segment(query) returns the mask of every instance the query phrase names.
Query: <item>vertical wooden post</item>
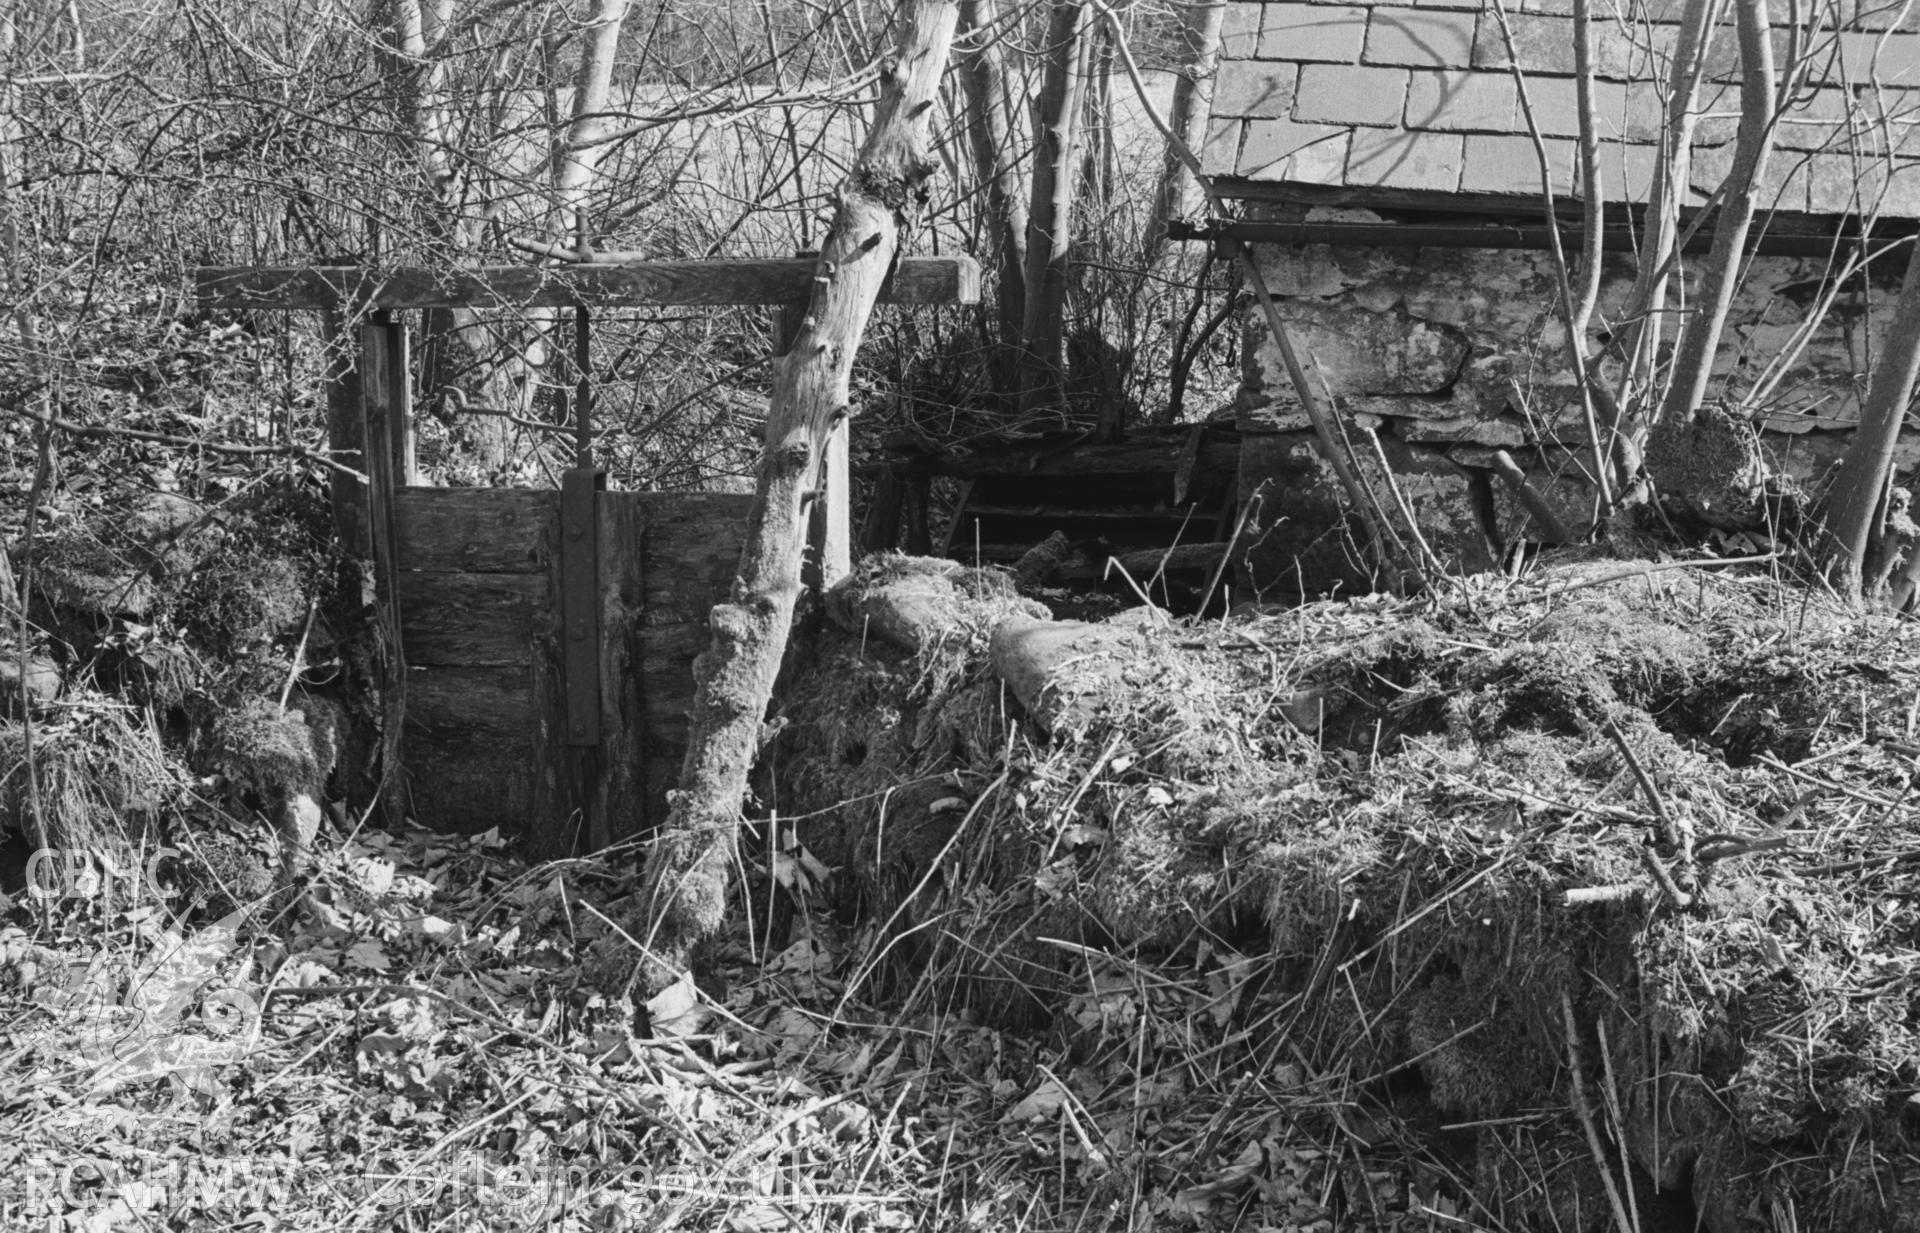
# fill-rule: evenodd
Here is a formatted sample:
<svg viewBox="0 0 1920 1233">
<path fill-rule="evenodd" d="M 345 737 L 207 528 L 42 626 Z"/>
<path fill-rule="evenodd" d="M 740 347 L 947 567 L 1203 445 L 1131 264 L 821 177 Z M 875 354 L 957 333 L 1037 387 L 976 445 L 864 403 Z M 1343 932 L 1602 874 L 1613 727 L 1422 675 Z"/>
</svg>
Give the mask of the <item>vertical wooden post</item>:
<svg viewBox="0 0 1920 1233">
<path fill-rule="evenodd" d="M 598 496 L 605 484 L 605 472 L 589 467 L 574 467 L 564 472 L 560 506 L 560 609 L 565 713 L 562 726 L 564 744 L 577 747 L 594 747 L 602 744 L 600 660 L 601 650 L 598 514 Z"/>
<path fill-rule="evenodd" d="M 360 383 L 365 425 L 364 458 L 368 478 L 367 519 L 373 559 L 377 621 L 382 634 L 381 661 L 382 763 L 380 796 L 383 816 L 390 826 L 404 823 L 407 801 L 401 741 L 405 718 L 406 667 L 402 650 L 398 595 L 398 565 L 394 521 L 397 463 L 404 459 L 404 448 L 397 439 L 399 426 L 408 423 L 409 377 L 404 363 L 407 349 L 404 327 L 392 321 L 389 313 L 378 311 L 360 330 Z"/>
<path fill-rule="evenodd" d="M 326 357 L 325 372 L 326 404 L 329 455 L 342 465 L 363 472 L 366 435 L 357 361 L 358 334 L 349 330 L 343 307 L 336 305 L 323 311 L 322 334 Z M 335 472 L 329 485 L 335 533 L 343 554 L 350 559 L 366 558 L 371 552 L 367 496 L 363 483 Z"/>
<path fill-rule="evenodd" d="M 403 324 L 389 321 L 386 326 L 391 332 L 388 345 L 391 356 L 389 406 L 389 431 L 395 487 L 418 485 L 419 477 L 411 378 L 411 353 L 409 333 Z"/>
<path fill-rule="evenodd" d="M 861 545 L 864 552 L 872 553 L 892 550 L 897 546 L 904 491 L 904 484 L 898 472 L 888 465 L 878 477 L 862 531 Z"/>
<path fill-rule="evenodd" d="M 817 556 L 821 590 L 831 586 L 851 573 L 850 476 L 850 416 L 841 415 L 827 438 L 821 465 L 820 485 L 811 514 L 809 538 Z"/>
<path fill-rule="evenodd" d="M 912 556 L 929 556 L 932 552 L 932 540 L 929 522 L 930 479 L 925 473 L 917 473 L 909 477 L 905 508 L 905 551 Z"/>
</svg>

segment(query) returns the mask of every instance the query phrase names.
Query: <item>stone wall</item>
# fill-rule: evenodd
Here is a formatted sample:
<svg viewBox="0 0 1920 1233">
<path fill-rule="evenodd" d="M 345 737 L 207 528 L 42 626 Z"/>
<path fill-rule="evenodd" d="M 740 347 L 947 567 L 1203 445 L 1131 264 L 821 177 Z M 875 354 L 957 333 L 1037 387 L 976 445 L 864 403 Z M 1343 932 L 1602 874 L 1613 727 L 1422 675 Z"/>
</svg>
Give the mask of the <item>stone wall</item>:
<svg viewBox="0 0 1920 1233">
<path fill-rule="evenodd" d="M 1491 470 L 1495 450 L 1507 450 L 1576 536 L 1591 528 L 1595 493 L 1589 481 L 1592 439 L 1568 362 L 1551 256 L 1543 252 L 1471 249 L 1346 248 L 1262 245 L 1256 254 L 1312 382 L 1333 395 L 1364 466 L 1388 461 L 1432 548 L 1456 570 L 1486 569 L 1509 544 L 1549 539 Z M 1751 419 L 1767 468 L 1814 491 L 1843 451 L 1857 421 L 1875 341 L 1887 325 L 1902 260 L 1876 262 L 1871 276 L 1836 289 L 1823 260 L 1757 257 L 1730 313 L 1709 397 Z M 1266 485 L 1259 513 L 1248 529 L 1248 584 L 1269 598 L 1365 585 L 1366 577 L 1343 530 L 1345 500 L 1324 461 L 1260 312 L 1248 314 L 1244 383 L 1234 412 L 1245 437 L 1241 477 L 1243 499 Z M 1604 342 L 1632 285 L 1632 258 L 1622 254 L 1607 261 L 1590 353 Z M 1685 431 L 1651 442 L 1647 464 L 1658 480 L 1700 457 Z M 1920 436 L 1906 434 L 1896 463 L 1904 478 L 1920 463 Z M 1315 209 L 1307 218 L 1380 221 L 1371 211 Z M 1757 520 L 1756 510 L 1708 509 L 1729 526 Z M 1271 206 L 1267 219 L 1304 215 Z M 1803 325 L 1830 299 L 1816 328 Z"/>
</svg>

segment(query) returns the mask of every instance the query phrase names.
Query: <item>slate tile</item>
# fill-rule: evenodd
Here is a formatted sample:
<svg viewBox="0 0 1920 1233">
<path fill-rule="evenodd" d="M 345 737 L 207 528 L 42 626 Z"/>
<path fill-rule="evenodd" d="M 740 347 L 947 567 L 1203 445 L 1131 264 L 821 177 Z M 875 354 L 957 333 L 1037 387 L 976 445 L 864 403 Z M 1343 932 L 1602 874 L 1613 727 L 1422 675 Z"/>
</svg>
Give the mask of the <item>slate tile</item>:
<svg viewBox="0 0 1920 1233">
<path fill-rule="evenodd" d="M 1260 58 L 1308 62 L 1352 63 L 1358 59 L 1366 34 L 1368 10 L 1359 6 L 1324 4 L 1283 3 L 1268 5 L 1260 43 Z"/>
<path fill-rule="evenodd" d="M 1375 8 L 1368 26 L 1365 59 L 1368 64 L 1429 68 L 1467 68 L 1472 60 L 1477 15 L 1469 12 L 1428 9 L 1403 9 Z"/>
<path fill-rule="evenodd" d="M 1246 136 L 1238 158 L 1239 175 L 1252 179 L 1328 185 L 1341 185 L 1345 167 L 1349 130 L 1335 126 L 1303 124 L 1282 120 L 1248 120 Z"/>
<path fill-rule="evenodd" d="M 1238 119 L 1215 117 L 1209 121 L 1207 138 L 1201 153 L 1202 168 L 1206 174 L 1231 176 L 1236 173 L 1238 153 L 1245 122 Z"/>
<path fill-rule="evenodd" d="M 1361 129 L 1352 134 L 1345 179 L 1348 185 L 1453 192 L 1460 184 L 1463 136 L 1453 134 Z"/>
<path fill-rule="evenodd" d="M 1471 135 L 1465 138 L 1460 191 L 1465 193 L 1526 194 L 1538 197 L 1541 189 L 1541 163 L 1533 140 L 1523 136 L 1485 136 Z M 1565 139 L 1544 139 L 1555 194 L 1563 196 L 1572 192 L 1575 143 Z"/>
<path fill-rule="evenodd" d="M 1448 131 L 1512 132 L 1517 124 L 1516 85 L 1507 72 L 1417 71 L 1411 73 L 1405 119 L 1409 128 Z"/>
<path fill-rule="evenodd" d="M 1296 121 L 1397 128 L 1402 124 L 1408 85 L 1407 70 L 1343 65 L 1308 65 L 1301 68 L 1293 115 Z"/>
<path fill-rule="evenodd" d="M 1295 86 L 1298 68 L 1291 63 L 1264 61 L 1230 61 L 1221 64 L 1216 75 L 1211 111 L 1214 116 L 1269 118 L 1280 118 L 1290 114 L 1295 100 Z"/>
</svg>

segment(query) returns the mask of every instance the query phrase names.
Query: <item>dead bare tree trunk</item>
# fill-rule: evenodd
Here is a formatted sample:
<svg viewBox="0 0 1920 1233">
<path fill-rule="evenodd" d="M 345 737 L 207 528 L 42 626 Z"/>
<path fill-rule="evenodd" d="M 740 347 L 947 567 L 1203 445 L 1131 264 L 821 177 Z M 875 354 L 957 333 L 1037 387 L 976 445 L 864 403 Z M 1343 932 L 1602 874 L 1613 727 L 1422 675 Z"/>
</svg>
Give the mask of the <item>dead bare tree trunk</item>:
<svg viewBox="0 0 1920 1233">
<path fill-rule="evenodd" d="M 970 38 L 958 55 L 958 65 L 968 104 L 968 136 L 977 174 L 986 191 L 996 270 L 995 336 L 997 350 L 990 368 L 996 390 L 1009 395 L 1017 389 L 1019 360 L 1023 347 L 1028 216 L 1025 185 L 1017 154 L 1025 142 L 1016 140 L 1016 124 L 1020 116 L 1011 105 L 1003 48 L 995 27 L 1000 20 L 994 0 L 961 0 L 960 19 Z"/>
<path fill-rule="evenodd" d="M 1816 547 L 1820 562 L 1836 589 L 1850 598 L 1861 599 L 1870 554 L 1878 550 L 1886 519 L 1894 450 L 1920 375 L 1920 244 L 1911 254 L 1888 335 L 1874 370 L 1861 420 L 1844 458 L 1824 514 L 1825 539 Z"/>
<path fill-rule="evenodd" d="M 850 411 L 849 378 L 854 355 L 883 281 L 896 259 L 900 236 L 933 171 L 927 131 L 957 22 L 956 0 L 904 0 L 900 46 L 888 66 L 873 129 L 840 192 L 836 217 L 822 248 L 812 299 L 790 350 L 774 361 L 774 383 L 757 489 L 731 599 L 713 608 L 709 647 L 696 662 L 689 746 L 674 803 L 648 859 L 643 900 L 648 984 L 665 983 L 686 965 L 693 948 L 720 926 L 748 777 L 761 745 L 762 722 L 785 651 L 801 583 L 808 514 L 828 436 Z"/>
<path fill-rule="evenodd" d="M 1092 12 L 1085 0 L 1055 0 L 1047 35 L 1047 61 L 1037 120 L 1038 138 L 1028 227 L 1021 388 L 1022 411 L 1061 401 L 1065 376 L 1064 316 L 1073 207 L 1077 186 L 1078 155 Z"/>
</svg>

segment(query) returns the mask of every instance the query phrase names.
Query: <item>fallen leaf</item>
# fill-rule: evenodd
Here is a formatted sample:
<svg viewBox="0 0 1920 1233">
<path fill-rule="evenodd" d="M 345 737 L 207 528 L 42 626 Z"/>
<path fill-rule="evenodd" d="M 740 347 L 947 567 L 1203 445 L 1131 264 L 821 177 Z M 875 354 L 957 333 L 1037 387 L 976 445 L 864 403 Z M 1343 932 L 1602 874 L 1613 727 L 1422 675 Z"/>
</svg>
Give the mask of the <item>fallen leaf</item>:
<svg viewBox="0 0 1920 1233">
<path fill-rule="evenodd" d="M 1032 1121 L 1057 1114 L 1068 1098 L 1069 1094 L 1066 1088 L 1056 1079 L 1049 1077 L 1042 1082 L 1039 1087 L 1015 1105 L 1003 1116 L 1002 1121 Z"/>
<path fill-rule="evenodd" d="M 131 980 L 122 1004 L 141 1012 L 149 1030 L 163 1030 L 177 1022 L 194 1001 L 201 987 L 214 976 L 220 964 L 232 953 L 237 941 L 237 928 L 247 914 L 242 909 L 186 937 L 167 931 L 156 939 L 153 956 Z"/>
<path fill-rule="evenodd" d="M 788 1229 L 794 1223 L 779 1208 L 764 1204 L 757 1204 L 750 1207 L 739 1209 L 728 1215 L 726 1227 L 735 1233 L 769 1233 L 773 1230 Z"/>
<path fill-rule="evenodd" d="M 405 924 L 407 931 L 417 936 L 446 945 L 457 945 L 465 940 L 465 932 L 462 926 L 433 914 L 409 919 Z"/>
<path fill-rule="evenodd" d="M 390 971 L 391 963 L 379 942 L 373 939 L 363 939 L 348 949 L 344 958 L 348 965 L 365 970 L 383 973 Z"/>
<path fill-rule="evenodd" d="M 820 1035 L 821 1028 L 815 1020 L 795 1008 L 787 1007 L 782 1009 L 767 1026 L 767 1030 L 780 1038 L 786 1047 L 804 1047 Z"/>
<path fill-rule="evenodd" d="M 710 1016 L 710 1012 L 701 1004 L 698 990 L 690 973 L 683 973 L 681 977 L 645 1003 L 654 1033 L 664 1036 L 688 1036 L 699 1032 Z"/>
</svg>

